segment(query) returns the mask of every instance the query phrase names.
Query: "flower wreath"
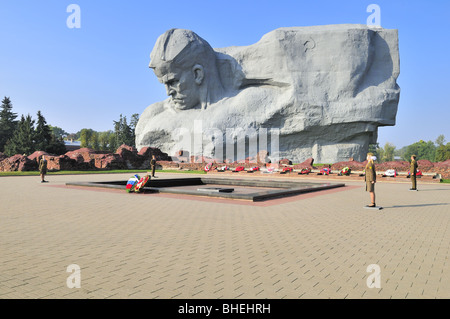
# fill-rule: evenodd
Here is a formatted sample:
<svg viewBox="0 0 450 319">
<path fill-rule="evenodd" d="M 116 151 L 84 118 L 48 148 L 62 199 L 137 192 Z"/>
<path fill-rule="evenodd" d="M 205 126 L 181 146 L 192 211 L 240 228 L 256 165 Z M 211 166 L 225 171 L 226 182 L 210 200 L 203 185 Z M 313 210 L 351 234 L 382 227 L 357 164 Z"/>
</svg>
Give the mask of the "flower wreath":
<svg viewBox="0 0 450 319">
<path fill-rule="evenodd" d="M 150 176 L 148 174 L 141 178 L 140 177 L 139 183 L 138 181 L 135 187 L 134 186 L 134 191 L 137 192 L 141 192 L 141 191 L 144 187 L 150 178 Z"/>
<path fill-rule="evenodd" d="M 126 190 L 128 193 L 134 191 L 135 188 L 137 184 L 140 180 L 140 176 L 137 174 L 136 174 L 129 179 L 128 180 L 126 186 Z"/>
</svg>

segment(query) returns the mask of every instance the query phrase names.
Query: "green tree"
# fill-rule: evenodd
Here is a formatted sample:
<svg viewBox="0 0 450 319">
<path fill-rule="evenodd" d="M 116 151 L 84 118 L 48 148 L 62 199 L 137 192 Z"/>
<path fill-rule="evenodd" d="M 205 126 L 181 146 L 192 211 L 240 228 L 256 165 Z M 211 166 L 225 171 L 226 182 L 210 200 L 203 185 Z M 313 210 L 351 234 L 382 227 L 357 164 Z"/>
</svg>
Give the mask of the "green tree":
<svg viewBox="0 0 450 319">
<path fill-rule="evenodd" d="M 118 145 L 118 140 L 115 133 L 111 131 L 111 134 L 109 134 L 109 140 L 108 147 L 110 151 L 115 152 L 120 145 Z"/>
<path fill-rule="evenodd" d="M 12 156 L 16 154 L 24 154 L 29 155 L 35 151 L 34 138 L 35 133 L 34 126 L 34 121 L 29 114 L 26 119 L 22 114 L 21 118 L 13 135 L 8 141 L 5 146 L 5 154 L 8 156 Z"/>
<path fill-rule="evenodd" d="M 80 138 L 81 146 L 82 148 L 89 147 L 87 148 L 92 148 L 92 135 L 94 131 L 91 129 L 87 129 L 85 128 L 80 131 Z"/>
<path fill-rule="evenodd" d="M 445 145 L 443 145 L 439 146 L 436 150 L 436 156 L 435 160 L 438 162 L 440 162 L 445 161 L 450 159 L 450 142 Z"/>
<path fill-rule="evenodd" d="M 125 144 L 129 146 L 135 146 L 135 139 L 134 130 L 127 123 L 127 118 L 121 114 L 120 115 L 119 121 L 114 121 L 114 132 L 116 139 L 116 145 L 119 146 L 123 144 Z"/>
<path fill-rule="evenodd" d="M 81 130 L 75 133 L 75 137 L 74 140 L 80 140 L 81 132 Z"/>
<path fill-rule="evenodd" d="M 384 147 L 384 150 L 382 160 L 383 162 L 392 161 L 394 160 L 394 155 L 396 147 L 391 143 L 387 142 Z"/>
<path fill-rule="evenodd" d="M 47 152 L 52 154 L 61 155 L 66 153 L 67 151 L 64 141 L 62 137 L 59 137 L 52 133 L 51 138 L 49 145 L 47 147 Z"/>
<path fill-rule="evenodd" d="M 375 151 L 372 151 L 377 158 L 378 161 L 380 162 L 393 161 L 396 148 L 392 143 L 387 142 L 384 147 L 379 147 L 379 145 L 377 142 Z"/>
<path fill-rule="evenodd" d="M 64 139 L 67 140 L 74 140 L 74 141 L 79 139 L 79 135 L 76 134 L 78 133 L 72 133 L 68 134 Z"/>
<path fill-rule="evenodd" d="M 137 113 L 133 113 L 135 114 L 132 114 L 130 122 L 130 126 L 134 132 L 135 128 L 136 129 L 137 124 L 139 120 L 139 114 Z"/>
<path fill-rule="evenodd" d="M 63 139 L 67 137 L 70 134 L 66 132 L 66 131 L 59 127 L 55 126 L 49 125 L 49 127 L 51 130 L 53 135 L 57 137 L 57 138 L 61 138 Z"/>
<path fill-rule="evenodd" d="M 81 130 L 75 133 L 70 133 L 63 139 L 67 140 L 80 141 L 81 131 Z"/>
<path fill-rule="evenodd" d="M 137 113 L 133 113 L 135 114 L 132 114 L 130 122 L 130 126 L 132 134 L 132 138 L 131 136 L 132 142 L 132 146 L 136 146 L 136 142 L 135 141 L 136 137 L 135 132 L 137 124 L 139 120 L 139 114 Z"/>
<path fill-rule="evenodd" d="M 383 151 L 382 148 L 379 147 L 379 143 L 372 143 L 374 144 L 369 144 L 368 151 L 370 153 L 371 153 L 379 159 L 380 157 L 380 150 L 381 152 Z"/>
<path fill-rule="evenodd" d="M 111 145 L 111 141 L 114 140 L 114 135 L 113 131 L 109 130 L 109 131 L 100 132 L 98 136 L 98 139 L 100 150 L 107 151 L 114 151 L 116 150 L 115 145 Z"/>
<path fill-rule="evenodd" d="M 438 136 L 435 142 L 435 143 L 438 147 L 443 146 L 444 146 L 445 140 L 445 136 L 442 134 Z"/>
<path fill-rule="evenodd" d="M 384 153 L 385 153 L 383 148 L 378 146 L 378 143 L 377 145 L 378 147 L 376 148 L 374 152 L 371 152 L 378 158 L 376 159 L 380 162 L 382 162 L 384 157 Z"/>
<path fill-rule="evenodd" d="M 407 148 L 407 146 L 402 147 L 401 149 L 397 149 L 394 151 L 394 155 L 399 157 L 403 159 L 405 153 Z"/>
<path fill-rule="evenodd" d="M 52 135 L 51 130 L 44 117 L 39 110 L 37 113 L 37 121 L 34 138 L 35 138 L 35 149 L 41 151 L 48 151 L 48 148 L 52 140 Z"/>
<path fill-rule="evenodd" d="M 17 114 L 12 111 L 12 104 L 9 97 L 5 96 L 2 102 L 0 114 L 0 152 L 3 152 L 6 144 L 8 140 L 12 137 L 17 126 Z"/>
<path fill-rule="evenodd" d="M 405 161 L 409 161 L 411 156 L 411 155 L 415 154 L 417 157 L 417 159 L 424 159 L 429 160 L 433 162 L 435 161 L 436 149 L 436 148 L 435 144 L 431 141 L 426 142 L 422 140 L 419 141 L 408 146 L 407 147 L 405 153 L 403 154 L 403 158 Z"/>
<path fill-rule="evenodd" d="M 99 133 L 95 131 L 93 131 L 91 136 L 90 139 L 89 144 L 92 149 L 96 150 L 100 150 L 99 137 Z"/>
<path fill-rule="evenodd" d="M 82 129 L 80 135 L 81 147 L 85 147 L 90 148 L 94 150 L 101 150 L 99 139 L 99 133 L 94 130 L 90 129 Z"/>
</svg>

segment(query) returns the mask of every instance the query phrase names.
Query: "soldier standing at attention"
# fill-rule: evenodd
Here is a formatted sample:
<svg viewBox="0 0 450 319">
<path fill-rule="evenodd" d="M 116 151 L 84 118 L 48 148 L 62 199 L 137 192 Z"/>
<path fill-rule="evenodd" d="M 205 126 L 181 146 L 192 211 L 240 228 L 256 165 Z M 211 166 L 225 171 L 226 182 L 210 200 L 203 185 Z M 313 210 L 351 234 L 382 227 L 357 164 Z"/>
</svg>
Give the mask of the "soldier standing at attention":
<svg viewBox="0 0 450 319">
<path fill-rule="evenodd" d="M 417 177 L 416 179 L 418 164 L 417 166 L 416 155 L 412 155 L 411 158 L 410 171 L 410 175 L 412 184 L 412 188 L 409 190 L 417 190 Z"/>
<path fill-rule="evenodd" d="M 368 152 L 367 157 L 367 163 L 365 169 L 365 175 L 366 189 L 370 194 L 371 201 L 371 205 L 367 205 L 367 207 L 376 207 L 375 200 L 375 190 L 376 175 L 375 166 L 373 160 L 373 154 Z"/>
<path fill-rule="evenodd" d="M 152 155 L 152 158 L 150 163 L 151 165 L 152 173 L 152 177 L 155 177 L 156 161 L 155 155 Z"/>
<path fill-rule="evenodd" d="M 39 170 L 41 178 L 41 183 L 43 183 L 48 182 L 44 179 L 47 172 L 47 160 L 46 160 L 44 155 L 43 155 L 40 160 L 39 165 Z"/>
</svg>

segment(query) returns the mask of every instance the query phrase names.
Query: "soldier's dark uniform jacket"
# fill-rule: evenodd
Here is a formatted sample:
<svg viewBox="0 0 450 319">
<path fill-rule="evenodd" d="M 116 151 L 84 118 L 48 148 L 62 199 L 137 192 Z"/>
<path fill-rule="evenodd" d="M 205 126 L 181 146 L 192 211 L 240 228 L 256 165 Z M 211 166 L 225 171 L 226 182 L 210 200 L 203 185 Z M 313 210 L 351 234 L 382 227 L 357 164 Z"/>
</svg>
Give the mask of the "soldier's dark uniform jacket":
<svg viewBox="0 0 450 319">
<path fill-rule="evenodd" d="M 43 159 L 41 159 L 39 165 L 39 170 L 41 174 L 46 174 L 47 170 L 47 160 Z"/>
<path fill-rule="evenodd" d="M 369 162 L 366 164 L 365 171 L 366 191 L 373 192 L 374 190 L 374 184 L 371 182 L 374 181 L 375 183 L 376 179 L 376 176 L 375 165 L 373 162 Z"/>
<path fill-rule="evenodd" d="M 156 164 L 156 160 L 155 159 L 151 159 L 151 163 L 150 161 L 152 172 L 152 177 L 156 176 L 155 175 Z"/>
<path fill-rule="evenodd" d="M 417 181 L 416 177 L 418 165 L 416 160 L 412 160 L 410 166 L 410 173 L 412 184 L 412 189 L 416 189 L 417 185 Z"/>
<path fill-rule="evenodd" d="M 416 160 L 412 160 L 410 165 L 410 169 L 411 175 L 412 175 L 416 176 L 418 165 Z"/>
</svg>

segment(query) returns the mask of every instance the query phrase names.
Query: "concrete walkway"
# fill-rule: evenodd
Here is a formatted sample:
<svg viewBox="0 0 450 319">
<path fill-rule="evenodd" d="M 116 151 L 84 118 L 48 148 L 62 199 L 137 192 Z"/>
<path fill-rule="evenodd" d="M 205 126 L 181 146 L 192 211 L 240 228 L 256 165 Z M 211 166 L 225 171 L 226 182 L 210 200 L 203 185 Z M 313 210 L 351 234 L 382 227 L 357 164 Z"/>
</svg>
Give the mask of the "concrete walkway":
<svg viewBox="0 0 450 319">
<path fill-rule="evenodd" d="M 307 298 L 450 298 L 450 265 L 448 260 L 450 244 L 450 184 L 419 184 L 419 192 L 410 192 L 408 183 L 380 182 L 376 184 L 377 204 L 385 208 L 378 211 L 362 208 L 370 201 L 363 182 L 347 181 L 344 188 L 259 203 L 153 194 L 129 194 L 123 191 L 66 187 L 65 183 L 71 181 L 127 180 L 131 174 L 98 175 L 48 176 L 49 183 L 41 184 L 38 177 L 0 177 L 0 298 L 254 298 L 292 299 Z M 80 266 L 80 276 L 66 270 L 72 263 Z M 177 178 L 181 174 L 159 174 L 159 178 Z M 68 288 L 79 282 L 80 288 Z M 375 276 L 378 266 L 380 277 Z"/>
</svg>

